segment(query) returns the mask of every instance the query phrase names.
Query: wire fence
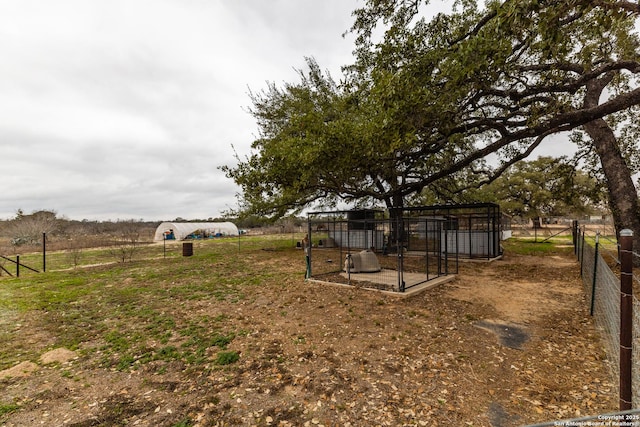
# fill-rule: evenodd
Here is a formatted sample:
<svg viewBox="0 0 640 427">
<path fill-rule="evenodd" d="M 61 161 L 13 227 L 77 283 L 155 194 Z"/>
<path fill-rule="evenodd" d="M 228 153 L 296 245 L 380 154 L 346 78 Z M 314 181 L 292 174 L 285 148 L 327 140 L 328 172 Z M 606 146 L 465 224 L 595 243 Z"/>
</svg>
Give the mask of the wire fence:
<svg viewBox="0 0 640 427">
<path fill-rule="evenodd" d="M 205 247 L 214 245 L 223 246 L 230 252 L 247 252 L 257 250 L 273 251 L 278 250 L 294 250 L 305 234 L 294 231 L 274 234 L 244 234 L 236 236 L 219 237 L 207 239 L 177 240 L 168 240 L 157 242 L 147 236 L 133 239 L 119 239 L 108 236 L 93 236 L 89 242 L 68 240 L 64 246 L 59 242 L 55 245 L 27 245 L 12 249 L 14 253 L 0 251 L 0 279 L 32 275 L 41 272 L 49 272 L 104 265 L 161 258 L 173 258 L 187 256 L 198 256 Z"/>
<path fill-rule="evenodd" d="M 591 233 L 582 227 L 576 240 L 575 252 L 580 262 L 582 279 L 591 314 L 594 318 L 595 323 L 601 334 L 607 354 L 607 360 L 613 372 L 619 389 L 621 379 L 620 370 L 621 289 L 620 268 L 620 244 L 613 238 L 596 233 Z M 635 295 L 632 299 L 633 303 L 632 339 L 633 347 L 631 372 L 632 382 L 632 407 L 640 407 L 640 353 L 636 350 L 640 348 L 640 303 Z M 633 272 L 633 289 L 640 290 L 640 278 Z M 640 257 L 637 252 L 633 252 L 633 264 L 640 262 Z"/>
<path fill-rule="evenodd" d="M 309 214 L 308 233 L 303 243 L 307 264 L 307 278 L 322 281 L 386 291 L 403 293 L 435 279 L 457 273 L 459 252 L 465 251 L 470 254 L 487 253 L 495 233 L 477 231 L 474 236 L 469 230 L 462 238 L 458 221 L 432 217 L 413 217 L 401 215 L 386 219 L 380 211 L 335 211 L 331 212 L 313 212 Z"/>
<path fill-rule="evenodd" d="M 633 362 L 632 367 L 633 373 L 632 377 L 633 393 L 634 400 L 633 398 L 634 407 L 640 407 L 640 357 L 636 351 L 633 356 Z M 633 338 L 634 348 L 638 350 L 638 344 L 640 344 L 640 304 L 637 298 L 634 297 L 633 302 L 633 311 L 634 315 L 633 320 Z M 638 276 L 634 275 L 634 280 L 636 284 L 640 283 Z M 634 257 L 639 257 L 636 253 Z"/>
</svg>

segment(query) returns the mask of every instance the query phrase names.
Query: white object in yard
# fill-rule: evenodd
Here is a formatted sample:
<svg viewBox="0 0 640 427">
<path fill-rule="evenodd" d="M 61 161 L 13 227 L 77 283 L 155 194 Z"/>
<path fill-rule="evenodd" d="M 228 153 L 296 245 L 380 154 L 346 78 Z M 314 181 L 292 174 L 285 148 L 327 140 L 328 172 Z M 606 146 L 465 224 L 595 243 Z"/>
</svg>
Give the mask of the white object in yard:
<svg viewBox="0 0 640 427">
<path fill-rule="evenodd" d="M 365 250 L 358 253 L 348 255 L 345 261 L 345 271 L 349 271 L 352 273 L 356 273 L 377 272 L 381 270 L 380 265 L 374 252 L 367 250 Z"/>
</svg>

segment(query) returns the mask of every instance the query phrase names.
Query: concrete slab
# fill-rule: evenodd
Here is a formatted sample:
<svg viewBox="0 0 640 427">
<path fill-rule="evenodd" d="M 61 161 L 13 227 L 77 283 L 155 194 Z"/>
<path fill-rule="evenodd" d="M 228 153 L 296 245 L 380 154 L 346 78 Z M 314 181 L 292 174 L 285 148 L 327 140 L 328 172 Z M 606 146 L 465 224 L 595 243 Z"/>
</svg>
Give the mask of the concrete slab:
<svg viewBox="0 0 640 427">
<path fill-rule="evenodd" d="M 409 273 L 405 272 L 403 276 L 405 283 L 405 292 L 378 289 L 373 287 L 361 286 L 359 288 L 364 290 L 378 292 L 383 294 L 401 298 L 412 296 L 441 285 L 455 279 L 455 275 L 450 275 L 435 277 L 430 280 L 426 281 L 425 274 L 417 273 Z M 362 283 L 371 282 L 369 283 L 384 285 L 390 288 L 397 289 L 397 271 L 391 270 L 384 270 L 374 273 L 351 273 L 351 280 Z M 314 279 L 307 279 L 308 282 L 314 283 L 325 284 L 339 287 L 354 288 L 354 285 L 326 281 Z M 347 273 L 341 273 L 343 277 L 347 278 Z"/>
</svg>

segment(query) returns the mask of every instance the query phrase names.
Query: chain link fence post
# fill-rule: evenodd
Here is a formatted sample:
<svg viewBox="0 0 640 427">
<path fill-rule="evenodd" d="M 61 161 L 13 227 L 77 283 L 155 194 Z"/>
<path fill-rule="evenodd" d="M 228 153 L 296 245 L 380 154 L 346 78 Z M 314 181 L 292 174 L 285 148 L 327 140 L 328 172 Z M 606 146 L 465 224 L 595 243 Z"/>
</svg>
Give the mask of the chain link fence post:
<svg viewBox="0 0 640 427">
<path fill-rule="evenodd" d="M 633 306 L 633 292 L 632 288 L 633 280 L 632 272 L 633 264 L 633 233 L 630 229 L 625 229 L 620 231 L 620 260 L 621 264 L 620 289 L 620 411 L 632 409 L 632 352 Z"/>
<path fill-rule="evenodd" d="M 597 274 L 597 269 L 599 253 L 599 244 L 600 232 L 598 231 L 596 235 L 595 244 L 595 252 L 593 270 L 592 285 L 591 300 L 590 311 L 590 315 L 592 316 L 594 315 L 595 301 L 596 292 Z"/>
<path fill-rule="evenodd" d="M 583 227 L 580 238 L 581 245 L 580 250 L 580 256 L 579 254 L 581 268 L 580 272 L 581 276 L 583 275 L 584 263 L 584 249 L 586 242 L 585 243 L 586 233 L 586 228 Z"/>
</svg>

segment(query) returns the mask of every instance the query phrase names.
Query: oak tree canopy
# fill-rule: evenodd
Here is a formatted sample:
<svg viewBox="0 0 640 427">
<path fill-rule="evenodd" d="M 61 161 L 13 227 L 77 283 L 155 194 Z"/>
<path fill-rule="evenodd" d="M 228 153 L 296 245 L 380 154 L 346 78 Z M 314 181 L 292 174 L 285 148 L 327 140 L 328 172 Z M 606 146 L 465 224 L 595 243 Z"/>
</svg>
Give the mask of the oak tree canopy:
<svg viewBox="0 0 640 427">
<path fill-rule="evenodd" d="M 546 0 L 492 1 L 482 7 L 472 0 L 457 1 L 455 10 L 427 18 L 420 14 L 426 2 L 421 0 L 368 0 L 363 7 L 355 11 L 352 31 L 357 35 L 354 63 L 346 66 L 338 83 L 312 59 L 308 59 L 308 70 L 300 71 L 300 81 L 279 87 L 272 83 L 266 90 L 251 95 L 253 114 L 260 130 L 250 155 L 223 169 L 242 188 L 241 211 L 278 216 L 317 203 L 334 204 L 340 201 L 359 203 L 377 202 L 393 208 L 412 204 L 424 189 L 456 176 L 463 176 L 471 186 L 490 183 L 516 163 L 530 156 L 545 138 L 558 133 L 579 130 L 586 135 L 584 147 L 599 157 L 617 227 L 632 227 L 640 237 L 638 200 L 627 155 L 636 151 L 637 144 L 622 150 L 614 123 L 625 122 L 619 117 L 640 104 L 640 52 L 637 29 L 640 6 L 635 2 L 608 0 L 576 0 L 561 2 Z"/>
</svg>

